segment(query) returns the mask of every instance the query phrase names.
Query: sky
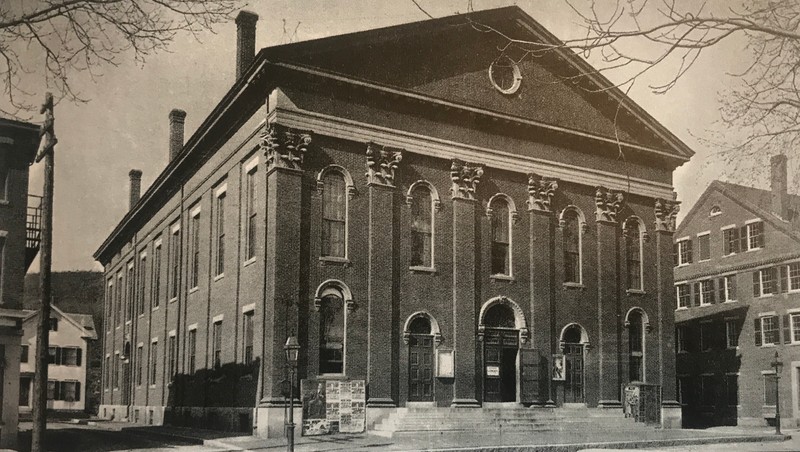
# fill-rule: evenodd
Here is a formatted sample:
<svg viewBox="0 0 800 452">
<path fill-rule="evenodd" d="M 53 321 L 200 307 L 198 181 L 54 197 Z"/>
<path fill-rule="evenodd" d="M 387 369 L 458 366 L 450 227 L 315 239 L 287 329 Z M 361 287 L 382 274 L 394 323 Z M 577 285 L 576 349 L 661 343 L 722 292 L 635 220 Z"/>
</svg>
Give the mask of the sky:
<svg viewBox="0 0 800 452">
<path fill-rule="evenodd" d="M 72 82 L 90 102 L 78 105 L 62 101 L 56 108 L 56 133 L 59 141 L 56 149 L 53 271 L 103 269 L 91 256 L 128 210 L 128 173 L 133 167 L 143 171 L 142 187 L 143 193 L 168 163 L 168 112 L 175 107 L 187 111 L 186 136 L 187 140 L 234 82 L 236 27 L 232 22 L 217 26 L 213 33 L 177 37 L 167 52 L 150 57 L 142 64 L 135 63 L 132 57 L 118 66 L 102 68 L 102 76 L 93 78 L 79 74 Z M 695 156 L 674 173 L 674 184 L 684 215 L 712 180 L 727 176 L 709 148 L 700 139 L 710 130 L 719 130 L 717 93 L 731 79 L 726 74 L 742 67 L 743 41 L 734 39 L 705 52 L 694 66 L 668 94 L 658 95 L 651 93 L 646 79 L 635 84 L 628 95 L 695 151 Z M 305 40 L 426 19 L 426 15 L 409 0 L 305 0 L 254 1 L 246 9 L 259 14 L 256 49 L 296 40 Z M 473 0 L 473 9 L 479 10 L 516 4 L 562 40 L 580 33 L 579 20 L 565 0 L 514 1 L 492 0 Z M 468 0 L 418 0 L 419 4 L 435 18 L 466 11 Z M 32 166 L 29 193 L 42 194 L 42 164 Z M 751 183 L 762 188 L 768 188 L 767 179 L 755 178 Z M 38 258 L 29 271 L 38 272 Z M 655 81 L 666 73 L 654 73 Z"/>
</svg>

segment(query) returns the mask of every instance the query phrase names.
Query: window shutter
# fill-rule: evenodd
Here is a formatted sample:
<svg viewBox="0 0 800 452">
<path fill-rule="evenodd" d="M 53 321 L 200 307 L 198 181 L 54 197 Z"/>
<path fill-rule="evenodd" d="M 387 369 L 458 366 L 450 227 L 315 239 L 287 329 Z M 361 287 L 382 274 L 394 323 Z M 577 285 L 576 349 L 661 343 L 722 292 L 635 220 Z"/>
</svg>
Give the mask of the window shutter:
<svg viewBox="0 0 800 452">
<path fill-rule="evenodd" d="M 673 250 L 674 266 L 678 266 L 679 264 L 679 244 L 674 242 L 673 246 Z"/>
<path fill-rule="evenodd" d="M 791 334 L 790 319 L 790 315 L 787 314 L 782 316 L 783 318 L 783 344 L 787 344 L 791 343 Z"/>
<path fill-rule="evenodd" d="M 759 297 L 761 293 L 760 290 L 760 286 L 759 271 L 755 271 L 752 273 L 753 279 L 753 297 L 755 298 Z"/>
<path fill-rule="evenodd" d="M 722 303 L 722 302 L 726 301 L 725 284 L 725 277 L 722 277 L 717 279 L 718 301 L 718 302 Z"/>
<path fill-rule="evenodd" d="M 729 285 L 731 295 L 731 299 L 736 300 L 737 298 L 737 289 L 736 284 L 737 274 L 736 276 L 735 274 L 730 276 Z"/>
<path fill-rule="evenodd" d="M 739 247 L 741 252 L 744 252 L 748 250 L 748 243 L 747 226 L 742 226 L 739 230 Z"/>
<path fill-rule="evenodd" d="M 754 321 L 754 330 L 755 346 L 759 347 L 762 345 L 761 326 L 761 318 L 755 318 Z"/>
<path fill-rule="evenodd" d="M 693 302 L 693 306 L 699 306 L 700 304 L 700 295 L 701 287 L 699 282 L 695 282 L 693 285 L 694 287 Z"/>
<path fill-rule="evenodd" d="M 82 364 L 82 350 L 81 348 L 77 348 L 76 351 L 76 364 L 77 366 L 81 366 Z"/>
<path fill-rule="evenodd" d="M 61 365 L 63 362 L 63 349 L 60 347 L 56 347 L 56 363 L 54 364 Z"/>
<path fill-rule="evenodd" d="M 710 278 L 709 283 L 711 287 L 711 289 L 709 294 L 710 298 L 709 302 L 713 304 L 716 303 L 716 299 L 715 294 L 716 296 L 715 287 L 715 280 Z"/>
<path fill-rule="evenodd" d="M 77 402 L 81 400 L 81 386 L 80 382 L 75 382 L 75 401 Z"/>
<path fill-rule="evenodd" d="M 786 265 L 782 265 L 779 267 L 780 279 L 780 292 L 784 293 L 788 291 L 788 269 Z"/>
<path fill-rule="evenodd" d="M 766 270 L 769 274 L 770 285 L 769 289 L 769 293 L 775 294 L 779 293 L 778 282 L 778 268 L 772 267 Z"/>
<path fill-rule="evenodd" d="M 739 231 L 738 229 L 734 227 L 734 228 L 730 229 L 730 241 L 731 239 L 730 248 L 730 252 L 733 253 L 737 253 L 740 251 L 739 246 Z"/>
<path fill-rule="evenodd" d="M 687 263 L 692 263 L 693 261 L 693 242 L 690 238 L 690 240 L 687 240 L 687 252 L 688 258 Z"/>
</svg>

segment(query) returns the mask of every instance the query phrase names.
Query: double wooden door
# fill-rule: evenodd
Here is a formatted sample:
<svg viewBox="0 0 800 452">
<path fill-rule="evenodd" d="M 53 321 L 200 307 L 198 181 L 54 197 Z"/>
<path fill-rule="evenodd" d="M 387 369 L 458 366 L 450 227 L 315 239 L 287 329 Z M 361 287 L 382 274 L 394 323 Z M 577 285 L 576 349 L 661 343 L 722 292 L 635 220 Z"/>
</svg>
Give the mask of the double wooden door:
<svg viewBox="0 0 800 452">
<path fill-rule="evenodd" d="M 412 334 L 409 340 L 409 401 L 433 401 L 433 335 Z"/>
<path fill-rule="evenodd" d="M 565 403 L 584 403 L 584 368 L 583 345 L 567 343 L 564 347 L 565 365 Z"/>
<path fill-rule="evenodd" d="M 484 401 L 489 402 L 515 402 L 517 398 L 517 375 L 516 366 L 519 347 L 518 338 L 519 334 L 518 330 L 492 329 L 486 329 L 484 337 Z"/>
</svg>

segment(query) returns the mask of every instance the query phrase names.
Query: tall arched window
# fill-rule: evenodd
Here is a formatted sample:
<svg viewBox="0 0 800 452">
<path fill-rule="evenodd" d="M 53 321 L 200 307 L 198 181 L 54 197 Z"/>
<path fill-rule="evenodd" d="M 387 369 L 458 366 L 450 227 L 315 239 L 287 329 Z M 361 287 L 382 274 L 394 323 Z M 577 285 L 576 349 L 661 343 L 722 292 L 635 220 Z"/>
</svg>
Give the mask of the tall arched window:
<svg viewBox="0 0 800 452">
<path fill-rule="evenodd" d="M 412 218 L 411 233 L 411 249 L 410 266 L 433 268 L 433 200 L 430 189 L 424 185 L 418 185 L 411 190 L 411 214 Z"/>
<path fill-rule="evenodd" d="M 511 255 L 510 251 L 511 237 L 511 212 L 507 201 L 502 198 L 497 198 L 492 201 L 490 205 L 491 213 L 491 273 L 494 275 L 511 275 Z"/>
<path fill-rule="evenodd" d="M 629 381 L 644 381 L 644 331 L 643 318 L 641 312 L 637 310 L 633 310 L 628 315 L 629 354 Z"/>
<path fill-rule="evenodd" d="M 323 292 L 320 303 L 319 346 L 319 374 L 344 374 L 345 343 L 345 305 L 342 293 L 333 288 L 328 288 Z"/>
<path fill-rule="evenodd" d="M 573 209 L 567 209 L 562 213 L 563 231 L 564 272 L 564 282 L 575 283 L 581 283 L 582 274 L 581 233 L 580 217 L 577 211 Z"/>
<path fill-rule="evenodd" d="M 346 258 L 346 252 L 347 190 L 344 175 L 337 171 L 328 171 L 322 179 L 323 187 L 323 216 L 321 256 Z"/>
<path fill-rule="evenodd" d="M 632 217 L 625 222 L 624 237 L 625 237 L 627 280 L 627 288 L 634 290 L 643 290 L 643 268 L 642 264 L 643 248 L 642 244 L 643 240 L 643 231 L 637 219 Z"/>
</svg>

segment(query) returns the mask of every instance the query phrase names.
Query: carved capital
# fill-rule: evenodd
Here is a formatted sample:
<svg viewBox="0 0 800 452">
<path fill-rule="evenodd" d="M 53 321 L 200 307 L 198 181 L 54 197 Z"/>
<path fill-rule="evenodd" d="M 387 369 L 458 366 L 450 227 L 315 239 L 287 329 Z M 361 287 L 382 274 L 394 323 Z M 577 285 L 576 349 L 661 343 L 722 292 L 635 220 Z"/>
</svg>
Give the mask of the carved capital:
<svg viewBox="0 0 800 452">
<path fill-rule="evenodd" d="M 655 230 L 658 231 L 675 232 L 676 224 L 676 218 L 679 211 L 680 203 L 676 201 L 670 201 L 662 199 L 656 199 L 654 208 L 655 218 Z"/>
<path fill-rule="evenodd" d="M 519 334 L 519 338 L 521 343 L 527 343 L 527 342 L 529 338 L 529 332 L 527 328 L 524 327 L 520 329 Z"/>
<path fill-rule="evenodd" d="M 619 212 L 622 210 L 624 203 L 624 195 L 621 191 L 609 190 L 604 187 L 598 186 L 596 190 L 595 200 L 596 206 L 596 221 L 601 222 L 605 222 L 616 223 Z"/>
<path fill-rule="evenodd" d="M 311 134 L 303 131 L 299 131 L 277 124 L 272 124 L 262 133 L 260 146 L 264 150 L 266 157 L 268 171 L 277 168 L 285 168 L 298 170 L 302 170 L 303 158 L 311 143 L 312 139 Z"/>
<path fill-rule="evenodd" d="M 528 173 L 528 189 L 529 197 L 527 202 L 529 210 L 548 212 L 552 212 L 551 203 L 558 187 L 557 181 L 553 179 L 547 179 L 534 173 Z"/>
<path fill-rule="evenodd" d="M 399 149 L 386 147 L 371 142 L 367 144 L 366 156 L 367 158 L 367 169 L 366 176 L 368 180 L 368 184 L 379 184 L 394 187 L 395 170 L 402 159 L 402 150 Z"/>
<path fill-rule="evenodd" d="M 475 194 L 477 186 L 483 173 L 483 168 L 480 166 L 475 166 L 469 165 L 462 161 L 454 158 L 451 165 L 451 175 L 452 185 L 451 192 L 452 198 L 476 199 Z"/>
</svg>

